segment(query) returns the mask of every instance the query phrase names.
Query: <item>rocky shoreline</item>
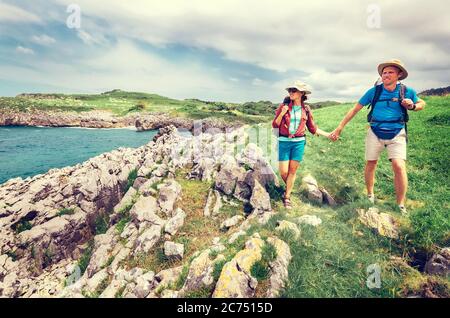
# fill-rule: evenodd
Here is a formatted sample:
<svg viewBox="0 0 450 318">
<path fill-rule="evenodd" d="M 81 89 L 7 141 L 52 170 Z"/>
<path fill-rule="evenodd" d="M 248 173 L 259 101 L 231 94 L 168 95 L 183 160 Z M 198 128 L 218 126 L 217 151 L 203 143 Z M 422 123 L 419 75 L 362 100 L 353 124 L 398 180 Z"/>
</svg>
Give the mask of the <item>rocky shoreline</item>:
<svg viewBox="0 0 450 318">
<path fill-rule="evenodd" d="M 112 114 L 106 111 L 71 112 L 53 111 L 36 111 L 24 112 L 8 109 L 0 109 L 0 126 L 24 126 L 65 127 L 104 128 L 124 128 L 134 126 L 137 131 L 154 130 L 171 125 L 191 131 L 197 130 L 203 132 L 213 128 L 219 129 L 224 132 L 227 128 L 237 128 L 244 124 L 240 122 L 227 123 L 226 121 L 213 118 L 206 118 L 199 121 L 194 121 L 193 119 L 178 117 L 172 117 L 162 113 L 146 114 L 133 114 L 120 117 Z"/>
<path fill-rule="evenodd" d="M 257 233 L 246 233 L 253 223 L 266 223 L 274 214 L 266 187 L 270 183 L 278 186 L 277 177 L 257 146 L 251 143 L 235 155 L 233 140 L 247 136 L 243 127 L 228 134 L 202 134 L 193 138 L 182 137 L 173 125 L 162 129 L 154 140 L 139 148 L 121 148 L 98 156 L 76 166 L 50 170 L 46 173 L 25 179 L 16 178 L 0 185 L 0 297 L 182 297 L 196 291 L 207 289 L 212 297 L 254 297 L 259 282 L 251 275 L 251 266 L 262 260 L 262 252 L 268 244 L 276 249 L 276 257 L 270 260 L 270 274 L 264 292 L 265 297 L 277 297 L 286 282 L 291 255 L 288 244 L 275 236 L 263 238 Z M 185 191 L 174 177 L 181 174 L 187 180 L 197 180 L 201 182 L 213 182 L 202 217 L 212 223 L 220 235 L 212 240 L 208 248 L 195 251 L 184 264 L 156 272 L 136 265 L 135 260 L 152 253 L 158 246 L 162 246 L 166 259 L 183 260 L 186 246 L 176 241 L 177 233 L 183 231 L 183 225 L 191 216 L 186 213 L 181 195 Z M 245 215 L 235 207 L 233 218 L 223 214 L 223 205 L 247 204 L 248 211 Z M 107 228 L 98 234 L 98 220 L 108 214 Z M 240 240 L 246 243 L 241 247 L 233 245 Z M 228 248 L 239 248 L 231 255 Z M 130 187 L 130 177 L 134 172 L 135 177 Z M 224 267 L 217 273 L 218 264 Z"/>
</svg>

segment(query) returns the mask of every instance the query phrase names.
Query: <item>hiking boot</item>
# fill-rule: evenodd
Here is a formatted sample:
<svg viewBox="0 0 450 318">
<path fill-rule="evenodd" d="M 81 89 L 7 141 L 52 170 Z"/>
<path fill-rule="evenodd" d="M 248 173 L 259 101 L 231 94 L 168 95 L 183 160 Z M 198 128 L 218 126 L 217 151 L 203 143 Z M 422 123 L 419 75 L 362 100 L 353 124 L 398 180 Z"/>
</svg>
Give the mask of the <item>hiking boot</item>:
<svg viewBox="0 0 450 318">
<path fill-rule="evenodd" d="M 375 198 L 374 194 L 370 194 L 367 196 L 367 200 L 368 199 L 370 203 L 374 204 L 375 202 Z"/>
<path fill-rule="evenodd" d="M 404 205 L 400 205 L 398 206 L 400 211 L 403 215 L 407 215 L 408 213 L 406 207 Z"/>
</svg>

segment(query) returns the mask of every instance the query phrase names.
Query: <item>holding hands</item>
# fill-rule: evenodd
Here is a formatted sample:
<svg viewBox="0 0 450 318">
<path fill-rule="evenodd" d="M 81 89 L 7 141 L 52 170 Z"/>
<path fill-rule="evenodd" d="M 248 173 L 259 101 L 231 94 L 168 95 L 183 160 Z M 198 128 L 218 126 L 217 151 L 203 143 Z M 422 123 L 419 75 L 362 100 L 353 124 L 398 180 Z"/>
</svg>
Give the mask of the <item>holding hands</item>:
<svg viewBox="0 0 450 318">
<path fill-rule="evenodd" d="M 329 139 L 333 141 L 337 141 L 339 138 L 341 131 L 341 129 L 337 128 L 332 132 L 330 134 Z"/>
</svg>

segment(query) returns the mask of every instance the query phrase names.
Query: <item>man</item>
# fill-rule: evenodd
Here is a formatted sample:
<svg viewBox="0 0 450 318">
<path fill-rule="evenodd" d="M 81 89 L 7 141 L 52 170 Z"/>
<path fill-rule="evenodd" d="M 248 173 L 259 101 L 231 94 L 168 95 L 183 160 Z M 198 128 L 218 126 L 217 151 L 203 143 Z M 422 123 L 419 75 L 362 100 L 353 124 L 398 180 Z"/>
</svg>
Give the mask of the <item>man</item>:
<svg viewBox="0 0 450 318">
<path fill-rule="evenodd" d="M 425 102 L 417 97 L 416 93 L 413 89 L 402 86 L 398 81 L 406 78 L 408 73 L 402 62 L 394 59 L 380 64 L 377 69 L 383 83 L 370 89 L 346 115 L 339 125 L 331 134 L 331 139 L 336 141 L 347 123 L 365 106 L 370 105 L 371 109 L 368 116 L 368 120 L 370 124 L 365 141 L 366 146 L 365 155 L 366 162 L 365 171 L 365 180 L 368 198 L 373 204 L 375 200 L 374 191 L 375 172 L 378 159 L 383 149 L 387 149 L 388 155 L 394 174 L 394 185 L 398 207 L 403 214 L 407 213 L 405 205 L 407 187 L 408 183 L 406 169 L 406 149 L 407 139 L 406 122 L 408 118 L 407 112 L 423 110 Z"/>
</svg>

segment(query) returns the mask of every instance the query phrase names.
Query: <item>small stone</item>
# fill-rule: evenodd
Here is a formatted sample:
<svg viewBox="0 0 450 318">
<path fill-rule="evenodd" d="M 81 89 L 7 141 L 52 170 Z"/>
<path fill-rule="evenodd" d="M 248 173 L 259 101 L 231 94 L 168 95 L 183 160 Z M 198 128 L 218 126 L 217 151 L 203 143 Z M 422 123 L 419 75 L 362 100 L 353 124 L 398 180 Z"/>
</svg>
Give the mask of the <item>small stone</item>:
<svg viewBox="0 0 450 318">
<path fill-rule="evenodd" d="M 290 232 L 294 235 L 294 239 L 297 240 L 300 236 L 300 231 L 297 225 L 291 222 L 283 220 L 283 221 L 278 222 L 278 226 L 274 229 L 278 232 L 286 231 Z"/>
<path fill-rule="evenodd" d="M 236 225 L 241 221 L 244 220 L 244 217 L 240 215 L 237 215 L 230 218 L 221 223 L 220 228 L 223 230 L 227 230 L 232 227 Z"/>
<path fill-rule="evenodd" d="M 184 245 L 182 244 L 166 241 L 164 244 L 164 252 L 167 258 L 168 257 L 170 259 L 182 259 L 184 254 Z"/>
<path fill-rule="evenodd" d="M 322 222 L 322 220 L 318 217 L 314 215 L 305 215 L 298 217 L 296 220 L 298 224 L 307 224 L 315 227 L 321 224 Z"/>
</svg>

